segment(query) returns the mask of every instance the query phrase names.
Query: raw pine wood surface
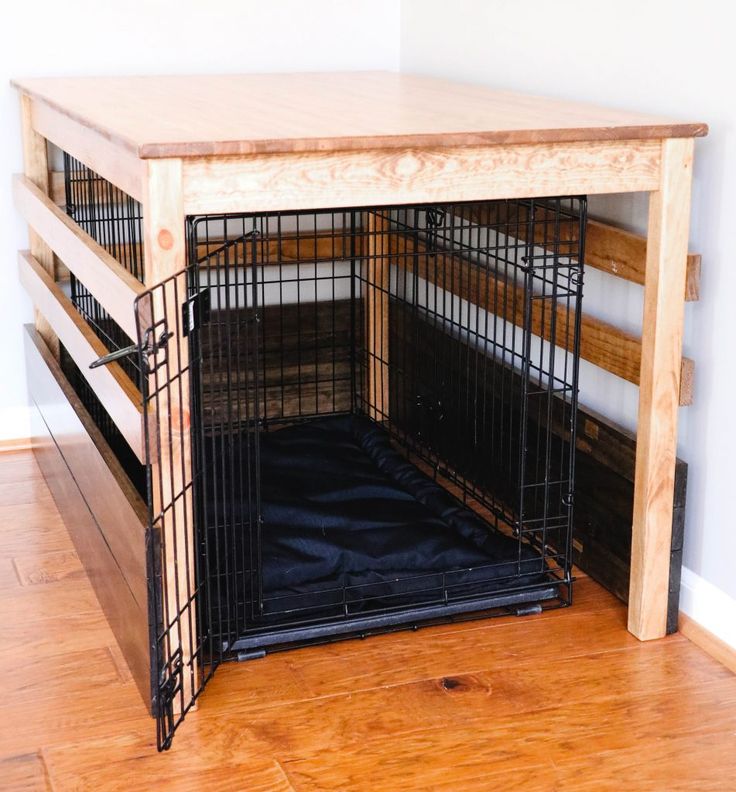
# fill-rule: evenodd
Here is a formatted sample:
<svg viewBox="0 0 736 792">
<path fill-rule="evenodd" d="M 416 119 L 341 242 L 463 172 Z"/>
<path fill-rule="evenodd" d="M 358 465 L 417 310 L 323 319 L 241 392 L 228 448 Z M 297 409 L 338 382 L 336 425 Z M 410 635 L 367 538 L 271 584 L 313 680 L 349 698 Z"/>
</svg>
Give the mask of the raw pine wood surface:
<svg viewBox="0 0 736 792">
<path fill-rule="evenodd" d="M 109 351 L 78 312 L 69 298 L 29 252 L 21 251 L 18 255 L 19 279 L 39 312 L 50 324 L 68 352 L 139 459 L 144 460 L 144 444 L 142 434 L 142 412 L 139 391 L 117 362 L 90 370 L 89 364 Z"/>
<path fill-rule="evenodd" d="M 345 150 L 350 149 L 636 139 L 700 136 L 707 133 L 706 124 L 682 122 L 655 116 L 496 90 L 429 77 L 383 72 L 349 72 L 339 73 L 268 74 L 34 79 L 23 79 L 13 82 L 19 89 L 105 138 L 144 158 Z"/>
<path fill-rule="evenodd" d="M 544 142 L 540 143 L 386 148 L 216 157 L 183 158 L 184 207 L 187 214 L 381 206 L 409 203 L 472 201 L 540 196 L 649 191 L 659 187 L 661 146 L 658 140 L 605 140 L 585 142 Z"/>
<path fill-rule="evenodd" d="M 377 214 L 369 213 L 367 219 L 367 236 L 365 240 L 367 258 L 361 269 L 362 287 L 365 293 L 366 344 L 367 360 L 365 387 L 370 417 L 379 423 L 389 418 L 389 303 L 390 281 L 390 235 L 384 233 L 389 224 L 385 219 Z"/>
<path fill-rule="evenodd" d="M 0 733 L 0 788 L 10 790 L 231 790 L 254 792 L 437 790 L 447 792 L 499 789 L 527 792 L 633 790 L 640 792 L 733 790 L 736 773 L 736 677 L 681 635 L 643 644 L 627 633 L 625 607 L 585 577 L 579 583 L 573 608 L 537 616 L 468 622 L 284 653 L 219 669 L 196 711 L 187 717 L 168 754 L 155 752 L 153 721 L 147 716 L 31 452 L 0 454 L 0 610 L 3 620 L 0 685 L 4 711 Z"/>
<path fill-rule="evenodd" d="M 110 315 L 132 339 L 136 335 L 133 306 L 134 299 L 144 290 L 142 284 L 114 258 L 25 176 L 16 175 L 13 179 L 13 190 L 15 205 L 31 228 L 36 230 L 68 267 L 87 287 Z"/>
<path fill-rule="evenodd" d="M 32 122 L 37 132 L 63 151 L 70 153 L 93 170 L 139 201 L 143 198 L 144 164 L 132 151 L 122 147 L 88 126 L 79 123 L 68 115 L 43 102 L 32 101 Z"/>
<path fill-rule="evenodd" d="M 649 219 L 642 341 L 635 486 L 632 531 L 631 574 L 629 601 L 629 630 L 643 640 L 663 636 L 666 629 L 666 608 L 670 573 L 669 564 L 675 470 L 684 306 L 682 295 L 686 280 L 686 259 L 688 239 L 693 152 L 693 140 L 663 140 L 662 175 L 660 189 L 650 195 Z"/>
<path fill-rule="evenodd" d="M 194 531 L 191 478 L 193 469 L 188 395 L 189 391 L 189 346 L 183 335 L 181 306 L 187 293 L 186 276 L 182 273 L 186 259 L 184 215 L 181 204 L 181 162 L 177 160 L 153 161 L 147 163 L 143 208 L 145 284 L 150 290 L 138 306 L 139 340 L 147 329 L 163 321 L 170 335 L 165 354 L 176 364 L 167 363 L 164 374 L 153 371 L 148 374 L 149 394 L 157 394 L 146 406 L 153 431 L 149 430 L 148 462 L 151 466 L 153 512 L 156 516 L 153 527 L 160 539 L 163 598 L 162 607 L 170 625 L 162 653 L 166 662 L 179 651 L 182 670 L 179 691 L 173 695 L 173 711 L 178 713 L 187 707 L 198 686 L 199 662 L 195 656 L 196 634 Z"/>
</svg>

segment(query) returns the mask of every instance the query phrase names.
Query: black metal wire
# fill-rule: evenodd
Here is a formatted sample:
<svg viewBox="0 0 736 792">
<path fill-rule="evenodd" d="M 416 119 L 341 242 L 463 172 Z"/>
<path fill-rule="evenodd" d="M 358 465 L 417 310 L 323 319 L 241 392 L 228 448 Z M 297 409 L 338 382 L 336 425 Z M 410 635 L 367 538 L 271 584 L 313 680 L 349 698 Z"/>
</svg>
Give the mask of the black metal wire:
<svg viewBox="0 0 736 792">
<path fill-rule="evenodd" d="M 68 215 L 137 279 L 143 282 L 143 232 L 141 204 L 70 155 L 64 152 L 63 156 L 65 180 L 65 207 Z M 70 297 L 75 306 L 110 352 L 130 346 L 133 342 L 109 315 L 86 287 L 74 274 L 70 272 Z M 140 389 L 140 374 L 135 356 L 121 359 L 119 363 Z"/>
<path fill-rule="evenodd" d="M 139 203 L 64 151 L 65 209 L 68 215 L 123 266 L 137 278 L 143 281 L 142 236 L 142 211 Z M 62 350 L 61 362 L 64 372 L 111 449 L 123 466 L 137 490 L 145 495 L 146 471 L 90 386 L 69 355 Z M 108 350 L 113 351 L 130 346 L 133 342 L 114 321 L 79 279 L 70 272 L 69 290 L 72 303 Z M 136 358 L 130 357 L 117 361 L 140 389 L 140 374 Z"/>
<path fill-rule="evenodd" d="M 488 528 L 518 539 L 517 573 L 504 581 L 503 591 L 527 599 L 535 586 L 543 593 L 553 584 L 562 604 L 570 602 L 574 440 L 582 265 L 586 204 L 584 197 L 534 200 L 208 216 L 190 218 L 190 266 L 199 285 L 210 290 L 213 309 L 209 324 L 201 328 L 201 411 L 193 430 L 220 453 L 216 461 L 200 456 L 202 487 L 218 485 L 219 505 L 206 528 L 211 555 L 208 569 L 220 588 L 208 601 L 210 628 L 230 645 L 277 630 L 309 626 L 314 637 L 329 633 L 336 620 L 358 624 L 366 614 L 391 614 L 411 607 L 466 602 L 469 611 L 480 594 L 455 571 L 405 578 L 413 597 L 393 595 L 375 586 L 326 586 L 301 597 L 281 598 L 262 590 L 258 448 L 261 433 L 324 415 L 356 413 L 370 417 L 388 431 L 397 448 L 486 520 Z M 223 454 L 223 437 L 248 436 L 253 452 L 245 499 L 242 481 L 231 491 L 235 467 Z M 544 575 L 534 587 L 520 581 L 523 546 L 536 548 Z M 249 326 L 257 330 L 233 340 L 234 329 Z M 226 509 L 236 496 L 242 501 L 236 511 Z M 234 524 L 237 513 L 251 516 Z"/>
</svg>

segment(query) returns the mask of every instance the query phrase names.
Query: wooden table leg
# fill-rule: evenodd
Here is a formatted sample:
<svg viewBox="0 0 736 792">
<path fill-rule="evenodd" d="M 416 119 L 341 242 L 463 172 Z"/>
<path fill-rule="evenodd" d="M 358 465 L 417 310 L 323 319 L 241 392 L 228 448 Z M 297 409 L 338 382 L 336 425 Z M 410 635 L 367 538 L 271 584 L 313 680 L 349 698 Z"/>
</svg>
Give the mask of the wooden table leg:
<svg viewBox="0 0 736 792">
<path fill-rule="evenodd" d="M 693 139 L 670 139 L 662 142 L 661 189 L 650 194 L 637 442 L 628 625 L 629 631 L 643 641 L 665 636 L 668 595 L 681 356 L 693 148 Z"/>
<path fill-rule="evenodd" d="M 25 174 L 35 186 L 48 196 L 50 185 L 47 140 L 34 129 L 32 114 L 32 100 L 26 95 L 21 95 L 21 114 L 24 169 Z M 30 226 L 28 230 L 30 251 L 33 256 L 54 279 L 56 276 L 56 264 L 53 252 L 49 246 Z M 35 310 L 35 327 L 57 360 L 59 356 L 59 344 L 57 336 L 45 318 L 39 311 Z"/>
<path fill-rule="evenodd" d="M 181 307 L 187 296 L 186 278 L 183 274 L 171 279 L 186 266 L 185 216 L 183 208 L 180 160 L 150 160 L 147 165 L 143 209 L 144 213 L 145 281 L 149 289 L 164 281 L 164 286 L 155 288 L 149 305 L 155 322 L 166 317 L 166 330 L 173 334 L 166 345 L 165 364 L 149 377 L 149 394 L 154 394 L 146 411 L 151 449 L 153 515 L 157 515 L 154 527 L 161 540 L 161 566 L 165 593 L 163 618 L 168 624 L 163 650 L 165 659 L 180 655 L 181 690 L 172 703 L 175 715 L 188 706 L 200 683 L 197 650 L 195 555 L 196 541 L 193 521 L 188 352 L 188 341 L 183 335 Z"/>
</svg>

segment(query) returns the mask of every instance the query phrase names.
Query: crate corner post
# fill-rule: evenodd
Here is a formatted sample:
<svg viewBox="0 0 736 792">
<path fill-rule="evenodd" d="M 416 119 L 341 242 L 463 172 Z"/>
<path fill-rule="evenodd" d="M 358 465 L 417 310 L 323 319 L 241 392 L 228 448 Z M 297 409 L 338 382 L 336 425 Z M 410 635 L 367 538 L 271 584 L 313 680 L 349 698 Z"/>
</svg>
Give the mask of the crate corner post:
<svg viewBox="0 0 736 792">
<path fill-rule="evenodd" d="M 629 631 L 640 640 L 657 639 L 666 634 L 678 413 L 681 379 L 681 361 L 694 139 L 690 137 L 665 139 L 662 143 L 660 187 L 650 194 L 646 265 L 637 441 L 628 624 Z"/>
<path fill-rule="evenodd" d="M 158 607 L 163 626 L 156 639 L 160 667 L 158 683 L 161 697 L 171 687 L 173 700 L 160 702 L 159 717 L 173 719 L 163 727 L 173 731 L 177 722 L 192 705 L 201 684 L 197 618 L 195 603 L 197 590 L 195 549 L 196 545 L 192 496 L 193 485 L 188 346 L 181 320 L 181 305 L 187 296 L 185 219 L 182 189 L 182 164 L 180 159 L 151 159 L 143 162 L 144 271 L 151 316 L 141 317 L 140 322 L 150 321 L 155 341 L 162 340 L 166 351 L 156 353 L 147 375 L 144 410 L 151 468 L 152 530 L 161 546 L 159 554 L 161 589 Z M 140 326 L 139 337 L 146 328 Z M 168 706 L 168 715 L 161 711 Z"/>
</svg>

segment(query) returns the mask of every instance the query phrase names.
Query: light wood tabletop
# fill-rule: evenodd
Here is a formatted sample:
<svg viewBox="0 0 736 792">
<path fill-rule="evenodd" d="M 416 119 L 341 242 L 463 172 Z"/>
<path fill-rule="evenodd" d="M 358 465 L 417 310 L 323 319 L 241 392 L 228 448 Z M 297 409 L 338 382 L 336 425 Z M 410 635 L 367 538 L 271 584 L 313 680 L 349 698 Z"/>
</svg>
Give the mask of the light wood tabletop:
<svg viewBox="0 0 736 792">
<path fill-rule="evenodd" d="M 643 641 L 666 634 L 670 588 L 678 409 L 690 401 L 692 368 L 681 358 L 694 138 L 707 134 L 707 125 L 417 76 L 384 72 L 30 79 L 14 82 L 20 92 L 25 174 L 14 182 L 16 202 L 29 224 L 31 251 L 19 258 L 23 281 L 40 311 L 35 325 L 50 355 L 58 349 L 61 326 L 84 372 L 98 342 L 85 336 L 85 328 L 66 321 L 49 324 L 43 310 L 61 320 L 73 315 L 59 310 L 62 294 L 54 282 L 58 258 L 85 274 L 83 282 L 96 287 L 95 297 L 117 321 L 130 322 L 131 287 L 108 286 L 127 277 L 122 267 L 70 227 L 50 198 L 48 141 L 140 203 L 143 216 L 144 285 L 151 289 L 161 282 L 176 283 L 187 262 L 186 217 L 224 213 L 253 213 L 515 199 L 567 195 L 649 192 L 649 229 L 643 244 L 644 311 L 641 338 L 604 328 L 596 340 L 587 321 L 580 324 L 597 351 L 601 337 L 626 361 L 626 377 L 639 386 L 639 400 L 629 602 L 629 630 Z M 141 423 L 137 414 L 133 431 L 129 395 L 120 384 L 105 393 L 106 409 L 123 404 L 113 421 L 140 447 Z M 182 442 L 160 469 L 188 470 L 187 444 Z M 147 625 L 142 626 L 135 649 L 148 667 Z M 170 403 L 166 406 L 182 418 L 188 411 Z M 170 535 L 169 546 L 181 546 L 182 536 Z M 47 360 L 40 371 L 51 377 Z M 110 570 L 120 568 L 111 555 Z M 121 601 L 111 597 L 111 611 Z"/>
<path fill-rule="evenodd" d="M 706 135 L 708 126 L 634 112 L 491 89 L 422 76 L 381 72 L 324 73 L 82 78 L 18 79 L 13 84 L 26 94 L 50 106 L 142 158 L 189 157 L 390 148 L 655 139 Z"/>
</svg>

